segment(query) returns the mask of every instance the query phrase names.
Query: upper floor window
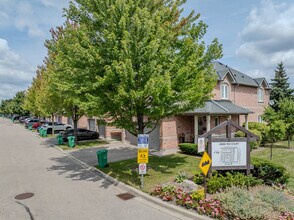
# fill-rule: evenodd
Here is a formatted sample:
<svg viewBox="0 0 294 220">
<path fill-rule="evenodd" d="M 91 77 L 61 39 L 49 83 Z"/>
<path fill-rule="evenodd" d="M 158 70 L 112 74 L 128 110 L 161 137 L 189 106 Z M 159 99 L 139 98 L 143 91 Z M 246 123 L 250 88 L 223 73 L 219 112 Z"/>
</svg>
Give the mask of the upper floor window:
<svg viewBox="0 0 294 220">
<path fill-rule="evenodd" d="M 263 102 L 264 100 L 264 93 L 262 88 L 258 88 L 258 102 Z"/>
<path fill-rule="evenodd" d="M 228 84 L 224 84 L 226 83 L 222 84 L 221 85 L 221 98 L 224 99 L 228 99 L 229 95 L 229 88 Z"/>
</svg>

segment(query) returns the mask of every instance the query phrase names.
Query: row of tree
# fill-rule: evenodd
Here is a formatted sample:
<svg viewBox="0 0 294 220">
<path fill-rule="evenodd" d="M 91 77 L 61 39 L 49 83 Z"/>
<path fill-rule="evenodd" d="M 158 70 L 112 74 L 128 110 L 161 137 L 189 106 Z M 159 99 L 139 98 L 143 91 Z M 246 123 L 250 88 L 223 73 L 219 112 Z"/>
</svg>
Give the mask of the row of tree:
<svg viewBox="0 0 294 220">
<path fill-rule="evenodd" d="M 294 100 L 293 95 L 294 89 L 291 89 L 285 69 L 282 62 L 279 63 L 275 72 L 275 76 L 272 80 L 271 86 L 270 101 L 270 106 L 266 109 L 264 113 L 263 118 L 267 123 L 267 127 L 265 132 L 266 140 L 271 143 L 271 158 L 272 154 L 273 143 L 286 138 L 288 141 L 288 147 L 290 147 L 290 143 L 292 138 L 294 134 Z"/>
<path fill-rule="evenodd" d="M 29 114 L 29 112 L 25 110 L 23 106 L 25 98 L 25 91 L 19 91 L 21 92 L 17 92 L 15 96 L 12 99 L 2 100 L 0 106 L 0 112 L 1 114 L 10 115 L 14 115 L 12 114 L 19 115 L 24 115 Z"/>
<path fill-rule="evenodd" d="M 37 70 L 36 76 L 27 92 L 24 107 L 35 115 L 47 116 L 55 114 L 60 114 L 72 117 L 75 129 L 79 118 L 83 115 L 96 116 L 106 119 L 108 123 L 120 128 L 124 128 L 134 135 L 142 134 L 147 127 L 152 129 L 158 122 L 162 118 L 188 111 L 200 106 L 211 97 L 211 92 L 216 83 L 216 75 L 211 62 L 222 57 L 222 47 L 216 39 L 207 47 L 202 39 L 206 32 L 207 25 L 199 20 L 200 15 L 192 12 L 187 16 L 182 15 L 182 6 L 186 0 L 122 0 L 114 1 L 94 0 L 90 1 L 82 0 L 77 0 L 65 10 L 66 22 L 61 26 L 51 30 L 51 39 L 47 40 L 45 44 L 48 52 L 43 64 Z"/>
</svg>

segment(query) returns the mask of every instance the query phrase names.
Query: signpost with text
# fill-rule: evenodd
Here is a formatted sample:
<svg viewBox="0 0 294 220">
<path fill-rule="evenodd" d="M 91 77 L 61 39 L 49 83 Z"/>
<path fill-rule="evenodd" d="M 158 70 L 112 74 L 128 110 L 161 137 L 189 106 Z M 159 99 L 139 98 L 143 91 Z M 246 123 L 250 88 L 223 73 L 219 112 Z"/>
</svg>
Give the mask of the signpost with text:
<svg viewBox="0 0 294 220">
<path fill-rule="evenodd" d="M 147 164 L 149 160 L 149 135 L 147 134 L 139 134 L 138 137 L 137 141 L 138 145 L 138 153 L 137 162 L 139 165 L 138 169 L 139 171 L 139 175 L 141 175 L 141 188 L 145 187 L 144 186 L 144 175 L 146 174 L 147 170 Z"/>
</svg>

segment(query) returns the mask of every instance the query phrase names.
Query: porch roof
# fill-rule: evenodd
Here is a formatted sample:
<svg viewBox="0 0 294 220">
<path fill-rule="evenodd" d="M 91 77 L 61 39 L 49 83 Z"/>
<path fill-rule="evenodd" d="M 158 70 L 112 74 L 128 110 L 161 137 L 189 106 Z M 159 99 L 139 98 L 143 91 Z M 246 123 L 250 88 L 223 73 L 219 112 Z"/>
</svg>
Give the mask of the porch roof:
<svg viewBox="0 0 294 220">
<path fill-rule="evenodd" d="M 204 107 L 200 108 L 198 108 L 192 111 L 186 112 L 186 114 L 214 114 L 229 115 L 233 114 L 238 115 L 246 115 L 250 113 L 254 113 L 252 111 L 237 105 L 233 104 L 231 101 L 227 100 L 208 100 L 207 102 L 206 100 Z"/>
</svg>

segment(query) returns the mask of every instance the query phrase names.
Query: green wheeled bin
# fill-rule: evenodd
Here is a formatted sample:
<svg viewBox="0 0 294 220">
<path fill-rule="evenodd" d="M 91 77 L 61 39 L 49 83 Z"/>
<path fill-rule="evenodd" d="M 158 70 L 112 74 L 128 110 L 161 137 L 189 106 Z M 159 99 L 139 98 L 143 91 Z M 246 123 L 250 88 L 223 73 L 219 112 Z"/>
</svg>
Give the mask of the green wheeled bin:
<svg viewBox="0 0 294 220">
<path fill-rule="evenodd" d="M 68 138 L 68 146 L 71 148 L 75 147 L 75 136 L 68 136 L 67 140 Z"/>
<path fill-rule="evenodd" d="M 63 143 L 63 139 L 61 134 L 58 134 L 57 137 L 57 141 L 58 145 L 64 144 Z"/>
<path fill-rule="evenodd" d="M 32 125 L 29 125 L 28 128 L 30 130 L 32 130 Z"/>
<path fill-rule="evenodd" d="M 47 129 L 42 129 L 41 134 L 42 137 L 47 137 Z"/>
<path fill-rule="evenodd" d="M 107 156 L 108 150 L 104 149 L 100 150 L 99 150 L 96 152 L 98 160 L 98 166 L 101 168 L 103 168 L 107 166 L 107 161 L 108 163 Z"/>
</svg>

